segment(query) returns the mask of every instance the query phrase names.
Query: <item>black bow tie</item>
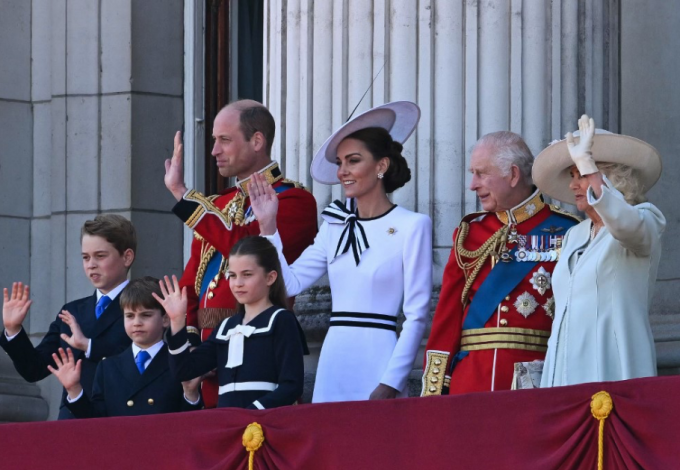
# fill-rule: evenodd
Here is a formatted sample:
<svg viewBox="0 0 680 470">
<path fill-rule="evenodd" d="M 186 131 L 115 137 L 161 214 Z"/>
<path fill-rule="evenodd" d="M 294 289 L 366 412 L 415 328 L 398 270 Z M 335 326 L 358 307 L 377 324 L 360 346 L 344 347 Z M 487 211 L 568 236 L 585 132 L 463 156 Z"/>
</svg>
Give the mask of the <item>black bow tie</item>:
<svg viewBox="0 0 680 470">
<path fill-rule="evenodd" d="M 329 224 L 344 224 L 345 226 L 338 243 L 334 257 L 334 260 L 340 254 L 344 254 L 351 248 L 357 267 L 359 263 L 363 252 L 370 247 L 364 229 L 357 218 L 354 200 L 349 200 L 350 208 L 347 208 L 341 201 L 336 200 L 323 210 L 321 215 Z"/>
</svg>

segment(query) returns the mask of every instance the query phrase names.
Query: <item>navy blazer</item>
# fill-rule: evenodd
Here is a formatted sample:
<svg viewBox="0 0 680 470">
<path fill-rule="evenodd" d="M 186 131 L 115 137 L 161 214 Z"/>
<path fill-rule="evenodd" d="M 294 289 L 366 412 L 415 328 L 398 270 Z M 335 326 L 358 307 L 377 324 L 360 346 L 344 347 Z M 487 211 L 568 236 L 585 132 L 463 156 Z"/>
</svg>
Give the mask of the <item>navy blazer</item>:
<svg viewBox="0 0 680 470">
<path fill-rule="evenodd" d="M 100 362 L 97 368 L 91 398 L 84 396 L 72 403 L 67 403 L 67 407 L 78 418 L 121 416 L 134 416 L 197 410 L 202 409 L 202 402 L 192 406 L 185 400 L 181 382 L 172 376 L 169 367 L 167 346 L 163 345 L 142 375 L 137 368 L 131 346 L 121 353 Z"/>
<path fill-rule="evenodd" d="M 130 345 L 131 341 L 124 329 L 124 321 L 119 302 L 119 295 L 114 299 L 98 319 L 95 314 L 96 292 L 92 296 L 70 302 L 63 306 L 61 310 L 67 310 L 75 317 L 84 335 L 91 340 L 91 351 L 89 359 L 85 357 L 85 352 L 72 348 L 76 361 L 82 358 L 81 381 L 85 394 L 90 397 L 96 369 L 98 364 L 104 357 L 118 354 Z M 47 333 L 40 343 L 34 348 L 24 328 L 12 341 L 8 341 L 4 330 L 0 336 L 0 346 L 7 352 L 19 374 L 28 382 L 36 382 L 50 375 L 47 365 L 56 366 L 51 355 L 57 352 L 59 347 L 66 348 L 71 347 L 59 337 L 63 333 L 71 336 L 71 328 L 57 317 L 50 325 Z M 69 419 L 74 417 L 66 406 L 66 393 L 64 389 L 58 419 Z"/>
<path fill-rule="evenodd" d="M 303 392 L 304 372 L 303 355 L 308 351 L 304 334 L 293 312 L 275 306 L 266 309 L 247 324 L 256 328 L 250 337 L 244 339 L 243 364 L 234 368 L 225 368 L 228 361 L 229 340 L 223 339 L 227 332 L 243 322 L 244 316 L 243 312 L 224 320 L 200 346 L 189 352 L 186 327 L 173 336 L 169 329 L 165 337 L 170 351 L 170 368 L 179 380 L 187 380 L 204 374 L 216 368 L 219 386 L 218 407 L 236 407 L 254 409 L 266 409 L 294 404 Z"/>
</svg>

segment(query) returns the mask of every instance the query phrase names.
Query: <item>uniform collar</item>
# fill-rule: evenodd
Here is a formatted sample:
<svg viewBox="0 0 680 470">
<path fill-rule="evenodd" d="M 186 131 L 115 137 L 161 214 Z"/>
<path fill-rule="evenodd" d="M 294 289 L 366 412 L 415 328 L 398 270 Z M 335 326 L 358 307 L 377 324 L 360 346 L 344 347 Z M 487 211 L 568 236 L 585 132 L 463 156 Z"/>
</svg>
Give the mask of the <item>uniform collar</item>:
<svg viewBox="0 0 680 470">
<path fill-rule="evenodd" d="M 534 193 L 521 203 L 513 208 L 506 211 L 496 212 L 496 216 L 504 225 L 521 223 L 529 219 L 542 210 L 545 205 L 542 199 L 541 192 L 537 189 Z"/>
<path fill-rule="evenodd" d="M 267 182 L 272 185 L 284 178 L 277 162 L 273 161 L 265 167 L 257 172 L 265 176 Z M 251 178 L 251 176 L 242 180 L 236 180 L 236 186 L 241 193 L 245 196 L 248 197 L 247 185 Z"/>
</svg>

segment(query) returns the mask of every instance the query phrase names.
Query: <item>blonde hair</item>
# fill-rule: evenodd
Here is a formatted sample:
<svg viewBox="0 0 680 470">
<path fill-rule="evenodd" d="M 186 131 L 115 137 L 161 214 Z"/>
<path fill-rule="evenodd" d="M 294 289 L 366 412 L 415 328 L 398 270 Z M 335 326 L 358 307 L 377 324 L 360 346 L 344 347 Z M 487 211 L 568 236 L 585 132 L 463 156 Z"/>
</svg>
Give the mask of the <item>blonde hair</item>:
<svg viewBox="0 0 680 470">
<path fill-rule="evenodd" d="M 647 201 L 645 194 L 645 189 L 639 176 L 639 172 L 631 167 L 623 164 L 602 162 L 596 164 L 601 172 L 609 179 L 616 189 L 622 193 L 626 202 L 632 205 L 636 205 Z"/>
</svg>

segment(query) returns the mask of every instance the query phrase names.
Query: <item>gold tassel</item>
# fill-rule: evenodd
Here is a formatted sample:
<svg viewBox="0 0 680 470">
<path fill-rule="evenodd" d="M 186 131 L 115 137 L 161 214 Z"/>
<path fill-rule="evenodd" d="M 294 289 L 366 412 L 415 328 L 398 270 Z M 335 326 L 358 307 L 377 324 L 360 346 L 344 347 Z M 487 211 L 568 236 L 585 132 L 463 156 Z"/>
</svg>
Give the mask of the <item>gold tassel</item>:
<svg viewBox="0 0 680 470">
<path fill-rule="evenodd" d="M 253 470 L 253 462 L 255 453 L 263 444 L 265 440 L 262 427 L 257 423 L 255 422 L 248 425 L 245 430 L 243 435 L 242 442 L 247 452 L 249 452 L 249 470 Z"/>
<path fill-rule="evenodd" d="M 611 396 L 605 391 L 600 391 L 592 396 L 591 405 L 591 412 L 594 418 L 596 418 L 599 422 L 598 451 L 598 470 L 603 470 L 604 429 L 605 419 L 609 416 L 613 408 L 613 402 Z"/>
</svg>

